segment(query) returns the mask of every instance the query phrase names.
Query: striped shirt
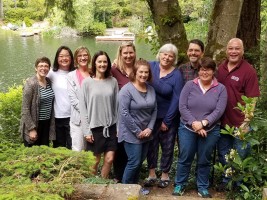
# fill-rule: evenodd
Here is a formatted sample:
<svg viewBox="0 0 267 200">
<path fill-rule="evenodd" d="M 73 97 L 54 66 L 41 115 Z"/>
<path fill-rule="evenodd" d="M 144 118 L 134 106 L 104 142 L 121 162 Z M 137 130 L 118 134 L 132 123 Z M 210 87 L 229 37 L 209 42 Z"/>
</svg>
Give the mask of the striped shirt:
<svg viewBox="0 0 267 200">
<path fill-rule="evenodd" d="M 47 87 L 45 88 L 41 86 L 39 86 L 40 98 L 40 103 L 39 116 L 39 120 L 46 120 L 51 118 L 52 104 L 53 106 L 54 93 L 52 89 L 48 83 L 47 82 Z"/>
</svg>

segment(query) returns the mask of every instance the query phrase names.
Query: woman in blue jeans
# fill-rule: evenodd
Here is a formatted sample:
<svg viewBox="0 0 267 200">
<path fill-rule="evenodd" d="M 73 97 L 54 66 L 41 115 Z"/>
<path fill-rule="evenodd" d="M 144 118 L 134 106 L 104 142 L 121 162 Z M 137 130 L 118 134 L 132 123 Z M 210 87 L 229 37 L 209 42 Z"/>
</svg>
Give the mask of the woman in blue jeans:
<svg viewBox="0 0 267 200">
<path fill-rule="evenodd" d="M 157 111 L 156 102 L 156 95 L 154 90 L 152 86 L 151 86 L 146 83 L 152 79 L 151 74 L 150 67 L 148 62 L 144 60 L 138 60 L 134 66 L 133 71 L 130 75 L 130 82 L 125 85 L 121 90 L 119 94 L 119 121 L 118 142 L 124 142 L 124 146 L 128 159 L 126 167 L 123 174 L 122 183 L 127 184 L 134 184 L 138 183 L 139 175 L 141 166 L 147 155 L 148 150 L 149 142 L 152 138 L 152 131 L 154 124 L 156 120 Z"/>
<path fill-rule="evenodd" d="M 214 75 L 216 68 L 216 63 L 211 58 L 205 57 L 200 60 L 200 64 L 198 70 L 198 78 L 187 82 L 184 87 L 180 95 L 179 108 L 181 116 L 181 120 L 178 135 L 179 133 L 179 154 L 173 195 L 180 196 L 183 194 L 189 176 L 191 164 L 196 153 L 197 155 L 197 187 L 199 196 L 206 198 L 212 198 L 208 191 L 209 183 L 209 176 L 211 165 L 212 152 L 220 136 L 220 125 L 219 120 L 225 109 L 227 101 L 227 93 L 225 88 L 222 84 L 218 83 Z"/>
</svg>

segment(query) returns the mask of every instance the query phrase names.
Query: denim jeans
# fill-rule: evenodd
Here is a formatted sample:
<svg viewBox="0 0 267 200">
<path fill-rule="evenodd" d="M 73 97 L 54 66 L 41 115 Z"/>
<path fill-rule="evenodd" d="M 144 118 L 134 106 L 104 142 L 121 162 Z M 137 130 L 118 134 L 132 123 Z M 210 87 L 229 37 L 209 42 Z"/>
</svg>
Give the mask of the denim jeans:
<svg viewBox="0 0 267 200">
<path fill-rule="evenodd" d="M 251 149 L 251 145 L 248 143 L 246 143 L 243 141 L 230 135 L 221 134 L 221 136 L 218 142 L 217 146 L 219 162 L 223 165 L 226 165 L 227 163 L 225 157 L 225 155 L 229 153 L 231 149 L 236 149 L 241 159 L 245 159 L 248 155 L 249 154 Z M 229 182 L 230 178 L 223 175 L 223 182 L 225 183 Z"/>
<path fill-rule="evenodd" d="M 122 183 L 127 184 L 134 184 L 138 183 L 139 179 L 140 170 L 143 162 L 145 159 L 147 155 L 149 144 L 149 142 L 142 143 L 140 144 L 136 144 L 124 142 L 124 146 L 126 153 L 128 157 L 128 161 L 125 169 L 124 172 L 122 180 Z"/>
<path fill-rule="evenodd" d="M 198 190 L 208 189 L 209 183 L 209 177 L 212 157 L 212 153 L 216 146 L 217 141 L 219 140 L 220 134 L 220 126 L 216 125 L 212 130 L 208 132 L 207 137 L 201 137 L 196 133 L 189 130 L 185 127 L 183 123 L 180 123 L 179 132 L 178 131 L 179 139 L 179 144 L 180 150 L 179 154 L 176 174 L 175 183 L 177 185 L 181 185 L 186 186 L 187 182 L 190 172 L 191 165 L 194 159 L 195 154 L 197 153 L 197 184 Z"/>
</svg>

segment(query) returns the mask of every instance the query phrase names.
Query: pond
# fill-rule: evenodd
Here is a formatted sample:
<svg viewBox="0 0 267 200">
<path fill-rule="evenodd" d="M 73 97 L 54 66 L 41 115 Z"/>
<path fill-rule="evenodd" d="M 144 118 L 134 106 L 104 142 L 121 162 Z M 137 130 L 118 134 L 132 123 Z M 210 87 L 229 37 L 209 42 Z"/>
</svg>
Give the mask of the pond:
<svg viewBox="0 0 267 200">
<path fill-rule="evenodd" d="M 15 33 L 11 31 L 6 31 L 0 30 L 0 91 L 6 91 L 8 87 L 17 84 L 22 84 L 23 80 L 35 73 L 34 68 L 34 63 L 37 57 L 46 56 L 51 59 L 52 64 L 53 63 L 55 54 L 58 47 L 62 45 L 69 46 L 72 50 L 74 52 L 76 48 L 82 45 L 87 47 L 90 51 L 92 55 L 99 50 L 103 50 L 107 52 L 112 60 L 116 57 L 117 48 L 122 42 L 96 42 L 94 38 L 84 38 L 80 37 L 76 38 L 51 38 L 43 37 L 40 35 L 35 35 L 31 37 L 22 37 Z M 140 58 L 141 57 L 148 60 L 154 60 L 155 56 L 150 49 L 151 47 L 143 41 L 137 39 L 135 43 L 137 51 L 137 57 Z"/>
</svg>

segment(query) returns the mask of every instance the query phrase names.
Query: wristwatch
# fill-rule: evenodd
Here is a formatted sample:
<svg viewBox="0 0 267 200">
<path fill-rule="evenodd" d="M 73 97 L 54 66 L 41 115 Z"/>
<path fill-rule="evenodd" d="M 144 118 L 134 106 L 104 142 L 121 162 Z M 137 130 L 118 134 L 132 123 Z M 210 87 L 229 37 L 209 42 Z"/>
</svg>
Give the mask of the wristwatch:
<svg viewBox="0 0 267 200">
<path fill-rule="evenodd" d="M 206 127 L 208 124 L 206 120 L 202 120 L 201 123 L 203 127 Z"/>
</svg>

